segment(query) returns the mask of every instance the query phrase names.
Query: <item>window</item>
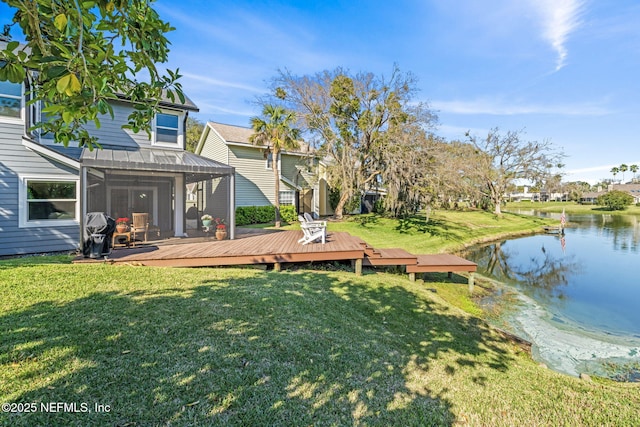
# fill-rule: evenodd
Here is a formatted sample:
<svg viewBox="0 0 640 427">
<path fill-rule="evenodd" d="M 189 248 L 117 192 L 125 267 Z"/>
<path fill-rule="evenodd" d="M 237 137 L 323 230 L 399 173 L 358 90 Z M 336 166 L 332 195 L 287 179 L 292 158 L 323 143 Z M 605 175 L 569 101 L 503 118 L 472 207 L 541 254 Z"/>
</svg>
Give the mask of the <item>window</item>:
<svg viewBox="0 0 640 427">
<path fill-rule="evenodd" d="M 49 114 L 43 111 L 44 106 L 42 102 L 37 102 L 30 105 L 31 124 L 32 126 L 42 122 L 43 123 L 48 122 L 52 120 L 52 116 Z M 33 130 L 32 133 L 35 136 L 39 137 L 41 142 L 53 142 L 53 134 L 46 132 L 39 128 Z"/>
<path fill-rule="evenodd" d="M 165 112 L 156 114 L 155 123 L 155 143 L 161 145 L 178 146 L 182 142 L 181 119 L 179 115 Z"/>
<path fill-rule="evenodd" d="M 15 119 L 21 119 L 22 101 L 22 85 L 5 81 L 0 81 L 0 117 L 3 117 Z"/>
<path fill-rule="evenodd" d="M 22 227 L 50 225 L 77 225 L 78 215 L 78 184 L 77 180 L 24 178 L 22 181 L 20 198 L 24 207 L 21 211 L 20 221 Z"/>
<path fill-rule="evenodd" d="M 279 194 L 279 200 L 281 205 L 294 205 L 295 196 L 295 192 L 293 191 L 280 191 Z"/>
</svg>

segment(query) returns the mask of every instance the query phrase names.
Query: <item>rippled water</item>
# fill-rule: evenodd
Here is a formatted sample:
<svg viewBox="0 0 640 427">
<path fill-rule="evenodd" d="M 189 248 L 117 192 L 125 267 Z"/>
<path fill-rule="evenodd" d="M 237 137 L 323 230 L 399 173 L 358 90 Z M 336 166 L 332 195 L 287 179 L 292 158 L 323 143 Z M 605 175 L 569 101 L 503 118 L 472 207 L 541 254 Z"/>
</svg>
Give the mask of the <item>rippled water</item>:
<svg viewBox="0 0 640 427">
<path fill-rule="evenodd" d="M 524 304 L 509 320 L 514 330 L 525 335 L 535 343 L 537 357 L 554 368 L 570 374 L 586 371 L 597 371 L 596 366 L 604 361 L 640 363 L 640 226 L 636 216 L 582 215 L 568 217 L 571 227 L 566 229 L 565 236 L 547 234 L 508 240 L 475 248 L 464 255 L 478 264 L 480 273 L 493 278 L 517 290 Z"/>
</svg>

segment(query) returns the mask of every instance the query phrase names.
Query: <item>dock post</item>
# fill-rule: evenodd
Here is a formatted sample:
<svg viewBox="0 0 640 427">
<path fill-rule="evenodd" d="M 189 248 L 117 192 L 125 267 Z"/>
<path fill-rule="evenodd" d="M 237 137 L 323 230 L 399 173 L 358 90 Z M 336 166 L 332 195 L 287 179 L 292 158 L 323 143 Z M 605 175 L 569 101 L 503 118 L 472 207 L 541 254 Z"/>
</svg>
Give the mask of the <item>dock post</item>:
<svg viewBox="0 0 640 427">
<path fill-rule="evenodd" d="M 474 283 L 475 279 L 474 276 L 474 272 L 470 272 L 469 274 L 468 281 L 468 288 L 470 293 L 473 292 L 474 287 Z"/>
<path fill-rule="evenodd" d="M 355 262 L 355 272 L 356 276 L 362 276 L 362 268 L 363 260 L 360 258 L 354 260 Z"/>
<path fill-rule="evenodd" d="M 277 262 L 275 262 L 273 268 L 274 272 L 280 272 L 281 270 L 281 263 Z"/>
<path fill-rule="evenodd" d="M 411 272 L 410 274 L 409 272 L 409 278 L 411 282 L 415 282 L 416 280 L 416 276 L 415 272 Z"/>
</svg>

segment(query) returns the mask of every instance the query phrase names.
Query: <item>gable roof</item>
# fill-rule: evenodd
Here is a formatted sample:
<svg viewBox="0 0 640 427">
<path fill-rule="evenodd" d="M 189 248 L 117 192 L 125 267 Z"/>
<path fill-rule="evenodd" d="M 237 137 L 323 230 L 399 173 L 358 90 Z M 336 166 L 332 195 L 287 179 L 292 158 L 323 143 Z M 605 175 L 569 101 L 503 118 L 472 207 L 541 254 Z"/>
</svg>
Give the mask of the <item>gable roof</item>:
<svg viewBox="0 0 640 427">
<path fill-rule="evenodd" d="M 197 147 L 196 153 L 200 153 L 204 144 L 208 132 L 212 130 L 220 136 L 227 145 L 240 145 L 248 147 L 252 147 L 258 149 L 264 149 L 266 146 L 253 145 L 250 141 L 250 136 L 255 132 L 251 128 L 214 122 L 209 121 L 206 125 Z M 305 156 L 313 152 L 313 149 L 305 141 L 299 141 L 299 148 L 295 150 L 283 150 L 282 153 L 292 155 Z"/>
<path fill-rule="evenodd" d="M 253 129 L 245 127 L 231 125 L 212 122 L 208 122 L 208 126 L 209 125 L 218 132 L 218 133 L 227 143 L 231 142 L 248 144 L 252 145 L 249 138 L 254 133 Z"/>
</svg>

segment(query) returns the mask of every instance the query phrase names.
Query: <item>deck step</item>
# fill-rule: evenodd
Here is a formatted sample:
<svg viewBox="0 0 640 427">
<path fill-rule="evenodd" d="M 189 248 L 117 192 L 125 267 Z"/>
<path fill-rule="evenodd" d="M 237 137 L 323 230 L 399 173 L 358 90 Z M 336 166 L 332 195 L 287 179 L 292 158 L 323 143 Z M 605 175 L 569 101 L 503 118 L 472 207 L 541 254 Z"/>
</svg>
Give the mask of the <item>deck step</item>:
<svg viewBox="0 0 640 427">
<path fill-rule="evenodd" d="M 417 263 L 413 265 L 407 265 L 407 273 L 413 273 L 438 272 L 475 272 L 477 269 L 477 264 L 473 262 L 457 256 L 449 254 L 435 254 L 431 255 L 417 255 Z"/>
<path fill-rule="evenodd" d="M 412 265 L 417 264 L 417 257 L 401 248 L 393 248 L 389 249 L 375 249 L 376 255 L 372 257 L 367 255 L 367 251 L 365 249 L 365 257 L 363 261 L 363 265 L 370 266 Z"/>
</svg>

